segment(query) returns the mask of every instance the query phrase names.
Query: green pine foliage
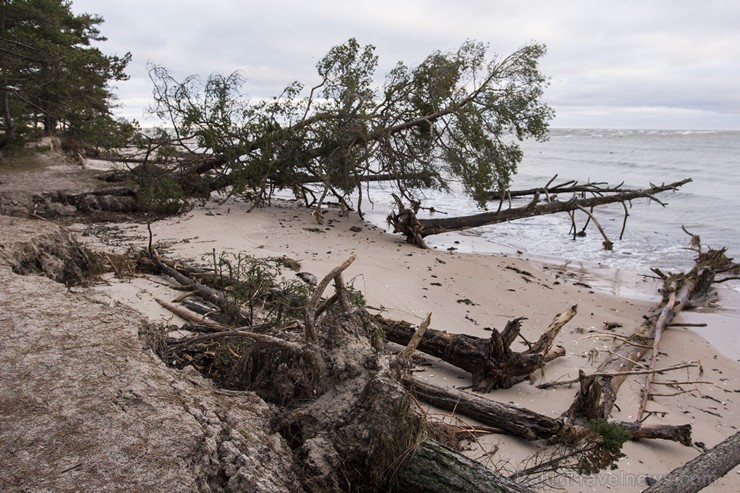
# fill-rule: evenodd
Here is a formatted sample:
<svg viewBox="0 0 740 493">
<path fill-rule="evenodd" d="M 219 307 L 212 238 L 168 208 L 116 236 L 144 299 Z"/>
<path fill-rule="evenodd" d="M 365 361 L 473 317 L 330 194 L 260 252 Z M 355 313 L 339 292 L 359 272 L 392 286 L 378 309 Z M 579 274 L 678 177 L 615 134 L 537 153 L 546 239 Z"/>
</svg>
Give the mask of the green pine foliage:
<svg viewBox="0 0 740 493">
<path fill-rule="evenodd" d="M 546 49 L 543 45 L 530 44 L 505 57 L 489 54 L 486 44 L 470 41 L 451 53 L 435 52 L 415 68 L 399 63 L 387 74 L 383 83 L 378 83 L 375 48 L 352 39 L 331 49 L 317 64 L 317 83 L 309 89 L 297 81 L 271 100 L 254 100 L 241 93 L 245 78 L 240 74 L 212 75 L 205 80 L 192 76 L 181 82 L 174 79 L 164 67 L 154 66 L 149 70 L 154 86 L 153 112 L 174 129 L 180 143 L 194 152 L 219 158 L 221 174 L 212 189 L 227 188 L 257 203 L 268 201 L 275 189 L 291 189 L 297 194 L 306 192 L 305 183 L 319 183 L 319 204 L 327 196 L 348 205 L 359 195 L 355 208 L 361 213 L 362 180 L 377 174 L 392 175 L 397 193 L 412 203 L 428 188 L 449 190 L 452 182 L 460 182 L 464 191 L 484 209 L 487 191 L 506 188 L 523 155 L 517 142 L 526 138 L 545 139 L 553 110 L 540 100 L 547 81 L 537 66 Z"/>
<path fill-rule="evenodd" d="M 0 0 L 0 101 L 2 108 L 0 148 L 22 144 L 24 139 L 39 133 L 49 134 L 62 133 L 75 140 L 96 147 L 112 147 L 120 144 L 121 138 L 130 137 L 136 130 L 134 125 L 114 120 L 111 112 L 114 100 L 112 83 L 126 79 L 125 68 L 131 58 L 130 53 L 120 56 L 104 55 L 95 44 L 106 40 L 98 28 L 104 20 L 98 15 L 72 13 L 72 3 L 65 0 Z"/>
</svg>

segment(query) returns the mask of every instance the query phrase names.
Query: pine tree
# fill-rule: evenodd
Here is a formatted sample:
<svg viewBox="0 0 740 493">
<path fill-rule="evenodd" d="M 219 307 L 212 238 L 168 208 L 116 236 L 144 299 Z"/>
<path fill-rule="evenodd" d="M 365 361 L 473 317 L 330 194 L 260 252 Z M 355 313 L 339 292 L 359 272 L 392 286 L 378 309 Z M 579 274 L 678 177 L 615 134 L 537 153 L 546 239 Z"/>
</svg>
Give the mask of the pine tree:
<svg viewBox="0 0 740 493">
<path fill-rule="evenodd" d="M 71 9 L 71 2 L 63 0 L 0 0 L 0 77 L 4 135 L 0 141 L 0 147 L 23 141 L 23 135 L 38 128 L 48 135 L 61 131 L 83 141 L 98 140 L 101 127 L 109 132 L 114 121 L 111 111 L 114 100 L 111 83 L 127 79 L 125 68 L 131 57 L 130 52 L 121 57 L 105 55 L 92 43 L 106 40 L 98 28 L 103 21 L 100 16 L 87 14 L 74 14 Z"/>
</svg>

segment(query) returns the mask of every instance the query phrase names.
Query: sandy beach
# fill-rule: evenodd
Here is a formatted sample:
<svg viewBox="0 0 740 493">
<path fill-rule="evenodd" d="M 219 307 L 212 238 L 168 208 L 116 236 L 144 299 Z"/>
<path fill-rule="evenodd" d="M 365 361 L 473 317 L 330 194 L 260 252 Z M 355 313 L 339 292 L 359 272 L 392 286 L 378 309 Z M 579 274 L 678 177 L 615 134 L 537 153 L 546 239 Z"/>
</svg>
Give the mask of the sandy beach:
<svg viewBox="0 0 740 493">
<path fill-rule="evenodd" d="M 537 338 L 557 314 L 577 304 L 579 313 L 567 324 L 556 340 L 568 353 L 545 367 L 537 382 L 576 378 L 579 370 L 592 371 L 616 343 L 604 330 L 604 321 L 621 324 L 614 333 L 629 336 L 657 300 L 657 281 L 644 279 L 610 282 L 602 273 L 555 264 L 549 265 L 516 257 L 460 253 L 455 250 L 421 250 L 366 223 L 352 213 L 345 217 L 336 210 L 324 211 L 323 224 L 319 226 L 307 210 L 287 201 L 248 211 L 248 205 L 232 200 L 221 203 L 211 202 L 184 215 L 152 223 L 153 241 L 165 255 L 208 265 L 215 252 L 240 252 L 259 257 L 285 256 L 300 261 L 302 269 L 320 277 L 352 254 L 358 257 L 344 276 L 363 292 L 372 311 L 418 324 L 431 311 L 431 328 L 486 337 L 491 326 L 500 329 L 512 318 L 526 317 L 522 333 L 530 341 Z M 647 406 L 653 413 L 646 423 L 692 424 L 694 448 L 658 440 L 627 443 L 617 469 L 561 485 L 567 491 L 602 491 L 635 492 L 645 490 L 644 476 L 661 476 L 698 455 L 702 446 L 711 447 L 736 432 L 740 419 L 740 364 L 721 353 L 693 330 L 675 326 L 664 335 L 660 358 L 661 367 L 697 360 L 702 363 L 703 377 L 694 368 L 657 377 L 657 382 L 700 380 L 704 385 L 679 385 L 686 392 L 672 397 L 658 397 Z M 124 282 L 109 276 L 97 288 L 115 303 L 131 306 L 151 320 L 179 324 L 183 322 L 159 306 L 154 298 L 174 299 L 177 295 L 158 278 L 138 277 Z M 544 445 L 497 434 L 479 437 L 466 453 L 505 472 L 518 468 L 521 462 Z M 486 395 L 492 399 L 521 406 L 555 417 L 563 413 L 571 403 L 577 389 L 564 387 L 541 391 L 527 382 Z M 109 224 L 92 235 L 87 225 L 79 224 L 72 227 L 93 247 L 121 252 L 132 245 L 141 249 L 149 242 L 145 224 Z M 435 360 L 431 366 L 422 366 L 416 377 L 439 385 L 464 387 L 470 384 L 469 375 Z M 613 418 L 631 422 L 638 408 L 644 376 L 631 377 L 621 388 Z M 682 315 L 676 321 L 707 322 L 706 333 L 716 326 L 727 334 L 733 321 L 717 309 Z M 740 470 L 734 470 L 705 491 L 735 492 Z M 655 393 L 674 394 L 678 389 L 661 385 Z M 456 423 L 457 418 L 429 409 L 437 417 Z M 525 348 L 520 340 L 513 347 Z"/>
</svg>

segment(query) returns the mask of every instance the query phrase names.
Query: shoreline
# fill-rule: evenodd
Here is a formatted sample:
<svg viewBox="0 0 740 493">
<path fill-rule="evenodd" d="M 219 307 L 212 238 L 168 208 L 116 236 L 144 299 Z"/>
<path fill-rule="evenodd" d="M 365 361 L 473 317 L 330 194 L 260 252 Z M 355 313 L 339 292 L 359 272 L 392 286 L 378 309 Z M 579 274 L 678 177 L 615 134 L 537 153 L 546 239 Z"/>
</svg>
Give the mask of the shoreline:
<svg viewBox="0 0 740 493">
<path fill-rule="evenodd" d="M 632 299 L 582 282 L 589 270 L 570 265 L 552 266 L 516 256 L 501 256 L 435 249 L 423 250 L 406 244 L 401 236 L 391 235 L 351 214 L 343 217 L 334 208 L 323 211 L 324 224 L 318 226 L 308 210 L 289 202 L 275 201 L 273 205 L 248 212 L 246 204 L 232 200 L 220 204 L 212 202 L 181 216 L 152 223 L 153 241 L 166 246 L 166 256 L 210 264 L 214 252 L 241 252 L 258 257 L 288 257 L 300 261 L 302 270 L 311 272 L 320 278 L 353 253 L 359 258 L 345 272 L 345 280 L 361 290 L 373 312 L 417 324 L 432 311 L 432 328 L 487 338 L 490 326 L 502 329 L 508 320 L 526 316 L 521 335 L 534 341 L 556 315 L 577 303 L 579 313 L 561 332 L 555 343 L 565 347 L 567 355 L 546 365 L 539 381 L 577 378 L 579 370 L 593 371 L 615 343 L 610 335 L 602 336 L 604 322 L 618 322 L 617 334 L 629 335 L 656 302 L 646 299 Z M 650 423 L 693 424 L 694 440 L 712 447 L 732 434 L 740 420 L 740 407 L 734 403 L 740 384 L 740 364 L 723 356 L 695 331 L 678 327 L 664 334 L 660 367 L 700 359 L 709 385 L 697 385 L 697 389 L 674 397 L 657 397 L 648 408 L 660 414 L 649 417 Z M 598 481 L 612 481 L 611 474 L 633 477 L 664 474 L 694 458 L 701 450 L 672 442 L 645 441 L 625 443 L 626 457 L 617 463 L 618 470 L 600 472 Z M 95 288 L 107 294 L 113 301 L 134 307 L 150 320 L 171 323 L 178 318 L 154 302 L 155 297 L 175 298 L 163 281 L 139 276 L 127 282 L 109 278 L 108 285 Z M 539 389 L 525 382 L 508 389 L 495 391 L 485 396 L 557 417 L 569 407 L 576 388 Z M 490 456 L 493 463 L 517 465 L 543 445 L 501 435 L 490 435 L 478 438 L 466 453 L 474 458 Z M 437 385 L 463 387 L 469 384 L 469 375 L 429 357 L 424 357 L 431 366 L 421 366 L 415 377 Z M 643 377 L 633 377 L 621 387 L 613 418 L 630 422 L 639 404 Z M 145 247 L 149 238 L 144 224 L 113 225 L 119 250 L 130 244 Z M 713 485 L 709 491 L 731 492 L 732 473 Z M 614 486 L 612 491 L 637 492 L 645 488 L 645 484 Z M 568 491 L 591 491 L 594 478 L 580 477 L 581 488 Z M 697 375 L 685 372 L 674 375 L 677 380 L 697 379 Z M 431 414 L 441 420 L 457 419 L 430 409 Z M 522 350 L 524 342 L 515 342 L 511 349 Z M 661 376 L 661 382 L 675 377 Z"/>
</svg>

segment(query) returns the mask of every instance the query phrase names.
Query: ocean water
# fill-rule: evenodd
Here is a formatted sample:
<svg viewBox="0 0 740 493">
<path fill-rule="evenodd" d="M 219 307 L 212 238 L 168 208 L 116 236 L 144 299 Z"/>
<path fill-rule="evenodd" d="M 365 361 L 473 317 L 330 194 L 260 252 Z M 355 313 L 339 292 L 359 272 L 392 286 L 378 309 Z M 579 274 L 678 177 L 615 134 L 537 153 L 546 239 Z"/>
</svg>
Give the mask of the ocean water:
<svg viewBox="0 0 740 493">
<path fill-rule="evenodd" d="M 666 206 L 642 198 L 632 202 L 623 239 L 619 240 L 624 218 L 624 209 L 620 204 L 598 207 L 594 214 L 614 244 L 613 251 L 603 250 L 601 235 L 593 224 L 589 225 L 586 237 L 573 240 L 570 217 L 565 213 L 543 216 L 473 229 L 461 234 L 428 236 L 429 245 L 442 248 L 454 245 L 458 250 L 495 253 L 517 251 L 529 256 L 646 273 L 653 267 L 671 271 L 691 268 L 695 254 L 688 249 L 690 237 L 682 230 L 682 225 L 690 232 L 701 237 L 702 245 L 718 248 L 726 247 L 730 256 L 740 257 L 740 131 L 608 130 L 577 129 L 553 129 L 547 142 L 523 142 L 524 158 L 512 183 L 512 190 L 543 186 L 556 175 L 553 185 L 571 180 L 581 183 L 602 182 L 612 185 L 623 183 L 624 188 L 646 188 L 652 184 L 672 183 L 689 177 L 693 180 L 675 192 L 665 192 L 657 196 Z M 439 194 L 430 192 L 425 204 L 452 216 L 479 212 L 476 206 L 459 193 Z M 392 205 L 381 184 L 371 191 L 376 203 L 368 216 L 373 223 L 386 228 L 385 216 Z M 587 219 L 585 214 L 577 213 L 577 223 L 580 230 Z M 526 204 L 527 199 L 520 199 L 514 206 Z M 497 203 L 491 203 L 490 208 L 495 210 Z"/>
</svg>

